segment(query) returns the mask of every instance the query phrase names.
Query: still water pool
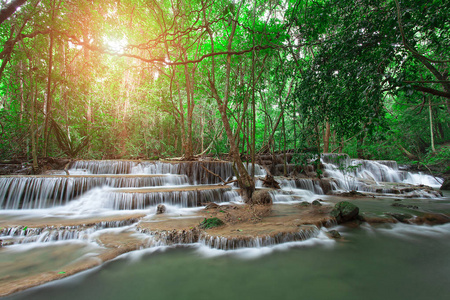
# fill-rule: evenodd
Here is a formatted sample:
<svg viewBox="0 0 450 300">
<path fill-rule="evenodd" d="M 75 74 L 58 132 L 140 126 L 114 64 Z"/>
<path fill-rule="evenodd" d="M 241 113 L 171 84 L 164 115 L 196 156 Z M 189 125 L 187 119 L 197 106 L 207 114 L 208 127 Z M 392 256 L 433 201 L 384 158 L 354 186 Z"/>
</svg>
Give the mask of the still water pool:
<svg viewBox="0 0 450 300">
<path fill-rule="evenodd" d="M 119 299 L 259 299 L 403 299 L 449 299 L 450 291 L 450 225 L 428 227 L 397 224 L 377 228 L 366 226 L 358 229 L 338 228 L 343 234 L 343 239 L 337 242 L 323 238 L 265 248 L 230 251 L 211 250 L 200 246 L 154 248 L 130 253 L 93 270 L 16 294 L 4 299 L 66 299 L 106 299 L 110 300 Z"/>
</svg>

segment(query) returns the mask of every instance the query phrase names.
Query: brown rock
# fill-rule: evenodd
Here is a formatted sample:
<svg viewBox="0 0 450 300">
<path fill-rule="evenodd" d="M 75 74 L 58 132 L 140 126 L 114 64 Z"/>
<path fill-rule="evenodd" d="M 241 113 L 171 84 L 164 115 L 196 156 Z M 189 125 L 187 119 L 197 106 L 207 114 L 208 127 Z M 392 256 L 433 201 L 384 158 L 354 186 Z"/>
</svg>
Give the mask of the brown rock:
<svg viewBox="0 0 450 300">
<path fill-rule="evenodd" d="M 166 209 L 165 205 L 161 204 L 160 203 L 157 207 L 156 215 L 157 214 L 162 214 L 166 212 Z"/>
<path fill-rule="evenodd" d="M 250 204 L 265 205 L 270 205 L 272 204 L 272 200 L 271 196 L 269 192 L 265 190 L 258 190 L 253 193 Z"/>
<path fill-rule="evenodd" d="M 207 204 L 205 208 L 205 209 L 209 210 L 207 209 L 215 209 L 219 207 L 219 205 L 215 203 L 212 202 L 212 203 Z"/>
</svg>

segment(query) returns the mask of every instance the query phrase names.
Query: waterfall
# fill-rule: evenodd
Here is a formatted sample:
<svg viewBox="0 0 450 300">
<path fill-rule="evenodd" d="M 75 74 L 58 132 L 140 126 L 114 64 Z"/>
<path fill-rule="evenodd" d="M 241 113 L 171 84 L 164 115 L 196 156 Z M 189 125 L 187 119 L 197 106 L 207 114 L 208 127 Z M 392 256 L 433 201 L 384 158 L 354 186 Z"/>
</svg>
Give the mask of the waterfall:
<svg viewBox="0 0 450 300">
<path fill-rule="evenodd" d="M 22 176 L 0 177 L 0 207 L 4 209 L 39 209 L 63 205 L 69 201 L 96 187 L 108 186 L 109 187 L 139 187 L 173 185 L 184 185 L 188 183 L 188 179 L 186 175 L 135 176 L 121 175 L 98 175 L 46 176 Z"/>
<path fill-rule="evenodd" d="M 109 193 L 105 202 L 108 208 L 119 210 L 144 209 L 150 206 L 154 206 L 161 204 L 176 205 L 182 207 L 195 207 L 200 206 L 204 203 L 213 202 L 228 202 L 235 197 L 235 194 L 226 194 L 231 189 L 225 189 L 198 190 L 178 191 L 170 191 L 140 192 L 134 189 L 127 191 L 118 189 L 114 192 Z"/>
<path fill-rule="evenodd" d="M 348 155 L 344 154 L 323 154 L 321 161 L 325 168 L 324 176 L 336 179 L 338 189 L 351 190 L 363 190 L 366 188 L 364 183 L 360 179 L 373 181 L 377 184 L 384 182 L 404 183 L 416 185 L 426 185 L 435 188 L 439 188 L 443 179 L 437 179 L 433 176 L 422 174 L 413 174 L 409 172 L 399 171 L 396 161 L 375 161 L 356 159 L 350 159 Z"/>
<path fill-rule="evenodd" d="M 188 176 L 191 184 L 214 184 L 222 182 L 221 178 L 225 181 L 229 178 L 235 176 L 231 162 L 223 161 L 194 161 L 190 162 L 136 161 L 106 160 L 108 161 L 76 161 L 70 165 L 69 174 L 77 174 L 84 172 L 91 174 L 134 174 L 138 175 L 149 174 L 171 174 L 184 175 Z M 266 176 L 266 171 L 260 166 L 255 164 L 255 176 Z M 245 164 L 249 173 L 252 171 L 252 163 Z"/>
<path fill-rule="evenodd" d="M 235 188 L 216 185 L 234 176 L 232 163 L 223 161 L 168 162 L 159 161 L 108 160 L 110 161 L 77 161 L 72 163 L 68 171 L 70 175 L 0 176 L 0 207 L 5 215 L 10 214 L 17 224 L 27 224 L 27 218 L 33 220 L 48 217 L 60 219 L 92 218 L 109 217 L 126 214 L 140 217 L 154 213 L 158 204 L 165 204 L 173 211 L 200 207 L 210 202 L 222 203 L 243 201 Z M 333 179 L 304 178 L 288 179 L 278 179 L 282 190 L 269 191 L 274 203 L 294 203 L 302 201 L 311 202 L 331 189 L 337 190 L 356 190 L 381 193 L 398 193 L 397 189 L 380 184 L 387 181 L 397 183 L 423 184 L 435 187 L 439 186 L 439 182 L 431 176 L 400 171 L 395 161 L 373 161 L 350 159 L 348 155 L 334 154 L 326 154 L 321 157 L 324 168 L 324 176 Z M 19 243 L 44 242 L 71 239 L 87 239 L 102 228 L 127 226 L 125 221 L 104 221 L 113 223 L 78 227 L 57 227 L 44 225 L 34 228 L 19 226 L 2 228 L 0 235 L 4 241 L 13 241 Z M 265 246 L 283 242 L 301 239 L 300 233 L 293 233 L 288 236 L 262 236 L 252 239 L 237 239 L 206 236 L 197 237 L 196 241 L 213 248 L 226 249 L 255 246 Z M 405 187 L 402 191 L 405 197 L 437 197 L 428 191 L 417 191 Z M 255 175 L 261 177 L 266 175 L 265 169 L 255 164 Z M 245 164 L 250 173 L 253 165 Z M 256 185 L 261 187 L 261 181 Z"/>
</svg>

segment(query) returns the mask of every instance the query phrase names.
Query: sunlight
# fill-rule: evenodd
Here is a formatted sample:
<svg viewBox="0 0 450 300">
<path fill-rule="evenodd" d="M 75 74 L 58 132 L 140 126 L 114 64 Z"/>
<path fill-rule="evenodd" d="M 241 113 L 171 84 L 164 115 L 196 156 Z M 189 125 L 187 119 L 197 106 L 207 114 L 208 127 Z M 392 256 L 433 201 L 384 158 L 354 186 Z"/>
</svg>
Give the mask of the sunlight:
<svg viewBox="0 0 450 300">
<path fill-rule="evenodd" d="M 117 39 L 108 37 L 104 37 L 104 42 L 107 47 L 109 51 L 117 53 L 122 54 L 127 45 L 127 41 L 126 37 L 124 37 L 121 39 Z"/>
<path fill-rule="evenodd" d="M 69 48 L 75 48 L 79 50 L 83 48 L 81 47 L 83 46 L 75 44 L 70 41 L 68 42 Z"/>
</svg>

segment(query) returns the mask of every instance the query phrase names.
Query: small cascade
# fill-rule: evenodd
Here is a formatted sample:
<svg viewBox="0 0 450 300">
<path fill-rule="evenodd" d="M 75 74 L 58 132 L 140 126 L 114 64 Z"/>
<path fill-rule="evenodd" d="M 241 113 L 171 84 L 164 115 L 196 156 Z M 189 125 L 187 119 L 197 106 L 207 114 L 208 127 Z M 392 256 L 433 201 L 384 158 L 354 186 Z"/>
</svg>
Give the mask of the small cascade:
<svg viewBox="0 0 450 300">
<path fill-rule="evenodd" d="M 440 187 L 444 179 L 440 178 L 436 178 L 422 173 L 414 173 L 406 172 L 406 174 L 404 174 L 404 177 L 403 182 L 410 183 L 415 185 L 419 185 L 421 184 L 429 186 L 436 188 Z"/>
<path fill-rule="evenodd" d="M 76 161 L 71 163 L 69 167 L 69 172 L 77 170 L 85 170 L 91 174 L 127 174 L 131 173 L 131 169 L 138 163 L 138 161 L 106 160 L 82 160 Z"/>
<path fill-rule="evenodd" d="M 137 217 L 124 220 L 116 221 L 102 221 L 88 226 L 84 225 L 76 226 L 48 226 L 35 228 L 31 228 L 20 226 L 11 227 L 0 230 L 0 237 L 5 245 L 28 243 L 38 242 L 42 243 L 47 242 L 51 242 L 65 240 L 88 240 L 93 233 L 103 229 L 114 228 L 118 228 L 131 225 L 136 223 L 140 220 Z"/>
<path fill-rule="evenodd" d="M 382 187 L 374 188 L 365 182 L 372 181 L 377 185 L 383 182 L 402 183 L 417 185 L 426 185 L 437 189 L 441 184 L 437 179 L 432 176 L 421 174 L 413 174 L 409 172 L 399 171 L 396 161 L 375 161 L 356 159 L 350 159 L 348 155 L 344 154 L 323 154 L 321 160 L 325 168 L 324 176 L 335 179 L 334 189 L 351 190 L 357 190 L 371 192 L 384 192 L 390 190 Z"/>
<path fill-rule="evenodd" d="M 125 161 L 119 160 L 117 161 L 111 160 L 109 161 L 79 161 L 73 162 L 70 166 L 69 173 L 77 174 L 84 171 L 90 174 L 134 174 L 138 175 L 147 174 L 169 174 L 186 175 L 189 179 L 190 184 L 216 184 L 226 180 L 231 177 L 235 176 L 231 162 L 223 161 L 191 161 L 183 162 L 169 161 L 165 162 L 161 161 Z M 266 171 L 260 166 L 255 164 L 255 176 L 266 176 Z M 246 165 L 249 172 L 252 170 L 252 163 Z"/>
<path fill-rule="evenodd" d="M 221 187 L 217 188 L 212 187 L 208 189 L 181 190 L 171 189 L 166 191 L 159 189 L 153 191 L 149 189 L 142 190 L 134 189 L 119 189 L 109 193 L 104 203 L 109 209 L 120 210 L 145 209 L 151 206 L 155 206 L 159 204 L 163 204 L 174 205 L 182 207 L 196 207 L 200 206 L 204 203 L 214 202 L 218 203 L 223 202 L 229 202 L 236 199 L 238 197 L 236 192 L 231 191 L 231 188 L 225 188 Z"/>
<path fill-rule="evenodd" d="M 152 243 L 157 246 L 166 245 L 189 244 L 198 243 L 214 249 L 229 250 L 244 248 L 249 248 L 266 247 L 288 242 L 301 241 L 317 237 L 320 233 L 320 229 L 314 225 L 304 225 L 297 230 L 284 232 L 275 232 L 271 234 L 267 234 L 254 236 L 244 235 L 235 235 L 217 236 L 206 233 L 196 228 L 189 230 L 154 231 L 152 231 L 145 229 L 140 230 L 141 233 L 149 234 L 153 236 Z"/>
<path fill-rule="evenodd" d="M 316 226 L 312 226 L 309 228 L 300 230 L 296 232 L 281 232 L 270 235 L 259 236 L 255 237 L 246 236 L 242 237 L 232 237 L 212 236 L 205 234 L 200 236 L 198 242 L 203 245 L 216 249 L 227 250 L 231 250 L 243 248 L 257 248 L 270 246 L 290 242 L 307 240 L 319 236 L 320 230 Z"/>
<path fill-rule="evenodd" d="M 264 168 L 257 164 L 255 164 L 255 176 L 266 176 L 267 174 L 266 170 Z M 252 173 L 253 165 L 252 163 L 244 163 L 249 174 L 251 174 Z"/>
<path fill-rule="evenodd" d="M 312 192 L 308 190 L 303 190 L 297 189 L 292 191 L 288 191 L 281 189 L 283 190 L 273 190 L 269 191 L 269 193 L 272 199 L 273 203 L 289 203 L 303 201 L 311 202 L 316 199 L 315 194 Z"/>
<path fill-rule="evenodd" d="M 315 194 L 322 195 L 324 194 L 321 185 L 320 187 L 320 182 L 317 180 L 312 179 L 308 178 L 302 178 L 300 179 L 284 179 L 278 180 L 283 190 L 284 189 L 289 189 L 287 190 L 297 189 L 306 190 L 311 192 Z"/>
<path fill-rule="evenodd" d="M 13 176 L 0 178 L 0 207 L 4 209 L 40 209 L 49 207 L 60 206 L 88 191 L 96 187 L 108 186 L 111 187 L 142 187 L 172 185 L 183 185 L 188 184 L 188 179 L 186 175 L 162 175 L 158 176 L 116 175 L 64 175 L 58 176 L 54 175 L 48 176 Z"/>
</svg>

